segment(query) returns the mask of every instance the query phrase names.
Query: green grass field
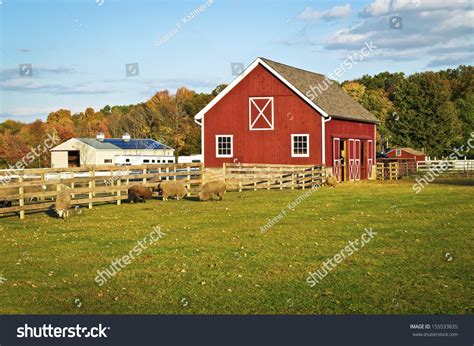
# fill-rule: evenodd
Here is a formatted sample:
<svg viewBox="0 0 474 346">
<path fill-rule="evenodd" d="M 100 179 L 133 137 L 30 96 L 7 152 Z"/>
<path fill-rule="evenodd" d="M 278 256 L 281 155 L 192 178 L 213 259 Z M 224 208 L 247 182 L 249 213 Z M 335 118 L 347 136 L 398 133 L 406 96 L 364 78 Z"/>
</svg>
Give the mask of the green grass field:
<svg viewBox="0 0 474 346">
<path fill-rule="evenodd" d="M 465 179 L 440 179 L 417 195 L 411 191 L 412 182 L 364 182 L 341 185 L 334 189 L 324 188 L 315 192 L 263 235 L 259 228 L 304 192 L 300 190 L 231 192 L 226 194 L 222 202 L 197 202 L 193 200 L 163 202 L 157 199 L 138 205 L 105 205 L 73 213 L 69 220 L 64 221 L 43 213 L 29 214 L 23 222 L 16 217 L 0 218 L 0 300 L 0 313 L 79 314 L 335 314 L 465 314 L 474 312 L 474 236 L 473 231 L 474 181 Z M 341 263 L 312 289 L 306 282 L 307 273 L 317 270 L 326 258 L 331 258 L 352 240 L 359 238 L 366 227 L 378 233 L 374 239 Z M 166 235 L 147 248 L 126 267 L 100 287 L 94 280 L 98 271 L 110 266 L 112 260 L 123 257 L 137 245 L 137 241 L 150 234 L 155 226 L 159 226 Z"/>
</svg>

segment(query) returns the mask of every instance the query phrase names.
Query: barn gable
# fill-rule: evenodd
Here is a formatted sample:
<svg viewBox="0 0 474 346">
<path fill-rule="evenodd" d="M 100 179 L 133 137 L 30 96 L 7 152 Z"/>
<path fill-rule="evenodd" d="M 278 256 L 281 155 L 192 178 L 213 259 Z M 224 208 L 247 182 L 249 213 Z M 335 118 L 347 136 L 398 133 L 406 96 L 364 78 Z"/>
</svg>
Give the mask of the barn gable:
<svg viewBox="0 0 474 346">
<path fill-rule="evenodd" d="M 326 76 L 286 65 L 263 58 L 258 58 L 215 98 L 195 116 L 195 120 L 199 123 L 205 114 L 231 90 L 245 78 L 256 66 L 261 65 L 281 81 L 321 115 L 325 118 L 333 117 L 343 119 L 374 123 L 380 122 L 375 116 L 350 97 L 336 82 L 329 80 Z M 314 90 L 319 90 L 319 93 Z"/>
</svg>

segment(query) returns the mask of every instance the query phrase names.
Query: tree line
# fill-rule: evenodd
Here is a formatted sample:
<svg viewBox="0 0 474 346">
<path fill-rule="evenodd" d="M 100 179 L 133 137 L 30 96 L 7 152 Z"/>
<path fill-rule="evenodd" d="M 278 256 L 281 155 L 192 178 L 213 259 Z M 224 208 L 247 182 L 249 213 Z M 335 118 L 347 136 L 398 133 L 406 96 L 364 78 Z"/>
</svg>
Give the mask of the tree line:
<svg viewBox="0 0 474 346">
<path fill-rule="evenodd" d="M 474 67 L 461 65 L 457 68 L 434 72 L 428 71 L 407 76 L 403 73 L 394 73 L 384 72 L 373 76 L 365 75 L 361 78 L 345 82 L 341 85 L 345 91 L 375 115 L 381 122 L 378 128 L 378 144 L 386 147 L 409 147 L 423 151 L 432 156 L 448 156 L 454 149 L 466 144 L 474 130 Z M 474 157 L 474 153 L 470 152 L 465 156 Z M 383 150 L 380 145 L 378 151 Z"/>
<path fill-rule="evenodd" d="M 145 102 L 133 105 L 119 106 L 106 106 L 98 111 L 89 107 L 83 112 L 72 114 L 70 110 L 62 109 L 52 112 L 48 115 L 46 121 L 38 120 L 28 124 L 13 120 L 8 120 L 0 124 L 0 167 L 12 166 L 30 152 L 32 147 L 36 147 L 47 139 L 49 134 L 59 138 L 58 144 L 74 137 L 94 138 L 98 132 L 103 132 L 105 136 L 119 138 L 125 133 L 129 133 L 132 138 L 152 138 L 175 149 L 176 154 L 181 155 L 195 154 L 200 152 L 200 128 L 194 121 L 194 116 L 212 100 L 226 85 L 220 85 L 210 93 L 197 93 L 184 87 L 177 90 L 174 95 L 166 90 L 158 92 Z M 46 167 L 50 166 L 50 152 L 36 156 L 34 161 L 30 162 L 29 168 Z"/>
<path fill-rule="evenodd" d="M 464 146 L 474 130 L 474 67 L 461 65 L 457 68 L 434 72 L 428 71 L 407 76 L 403 73 L 382 72 L 373 76 L 365 75 L 359 79 L 343 82 L 342 87 L 352 97 L 375 115 L 380 121 L 378 128 L 378 151 L 397 146 L 408 147 L 424 151 L 431 156 L 449 155 L 455 147 Z M 158 92 L 145 102 L 126 106 L 106 106 L 98 111 L 88 107 L 84 112 L 72 114 L 70 110 L 61 109 L 48 114 L 46 121 L 38 120 L 28 124 L 13 120 L 7 120 L 0 124 L 0 166 L 6 167 L 19 161 L 36 146 L 41 144 L 51 135 L 58 137 L 61 142 L 74 137 L 95 137 L 98 132 L 103 132 L 108 137 L 120 137 L 127 132 L 134 138 L 153 138 L 176 149 L 176 155 L 187 155 L 200 153 L 200 128 L 194 121 L 194 116 L 226 87 L 220 84 L 210 93 L 198 93 L 183 87 L 173 94 L 166 90 Z M 30 164 L 30 168 L 50 166 L 50 152 L 45 152 L 38 156 Z M 469 157 L 474 157 L 474 153 L 469 153 Z"/>
</svg>

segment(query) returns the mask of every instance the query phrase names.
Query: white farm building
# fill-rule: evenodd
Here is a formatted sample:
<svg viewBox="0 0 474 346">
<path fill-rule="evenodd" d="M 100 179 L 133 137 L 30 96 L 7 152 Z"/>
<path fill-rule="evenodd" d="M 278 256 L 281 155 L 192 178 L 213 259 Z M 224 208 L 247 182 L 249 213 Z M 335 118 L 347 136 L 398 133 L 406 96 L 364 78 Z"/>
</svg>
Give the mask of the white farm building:
<svg viewBox="0 0 474 346">
<path fill-rule="evenodd" d="M 121 138 L 105 138 L 102 133 L 95 138 L 72 138 L 51 149 L 51 168 L 57 168 L 78 167 L 86 165 L 135 165 L 165 163 L 175 163 L 174 149 L 152 139 L 131 139 L 129 135 L 125 135 Z"/>
</svg>

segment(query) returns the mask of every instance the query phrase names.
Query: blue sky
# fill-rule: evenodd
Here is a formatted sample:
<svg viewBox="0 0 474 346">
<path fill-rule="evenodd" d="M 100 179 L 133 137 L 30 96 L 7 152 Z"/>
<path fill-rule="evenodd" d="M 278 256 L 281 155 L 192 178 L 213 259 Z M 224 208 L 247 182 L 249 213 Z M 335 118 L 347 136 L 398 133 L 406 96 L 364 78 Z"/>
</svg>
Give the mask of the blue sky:
<svg viewBox="0 0 474 346">
<path fill-rule="evenodd" d="M 373 42 L 377 49 L 341 77 L 340 81 L 385 71 L 412 73 L 427 70 L 436 70 L 472 63 L 474 59 L 473 1 L 409 0 L 319 1 L 280 0 L 267 1 L 231 0 L 172 1 L 92 0 L 0 0 L 0 88 L 0 122 L 8 118 L 23 121 L 45 118 L 49 112 L 63 107 L 78 113 L 90 105 L 97 110 L 108 104 L 117 105 L 143 102 L 159 90 L 168 89 L 173 91 L 182 86 L 207 93 L 220 83 L 228 83 L 233 79 L 231 63 L 235 62 L 247 65 L 259 56 L 325 74 L 332 73 L 349 54 L 359 51 L 367 43 Z M 138 63 L 139 75 L 126 77 L 126 63 Z M 32 77 L 19 76 L 19 64 L 32 64 Z M 182 21 L 201 5 L 205 5 L 204 10 L 188 21 Z M 170 38 L 162 45 L 157 44 L 166 34 Z"/>
</svg>

